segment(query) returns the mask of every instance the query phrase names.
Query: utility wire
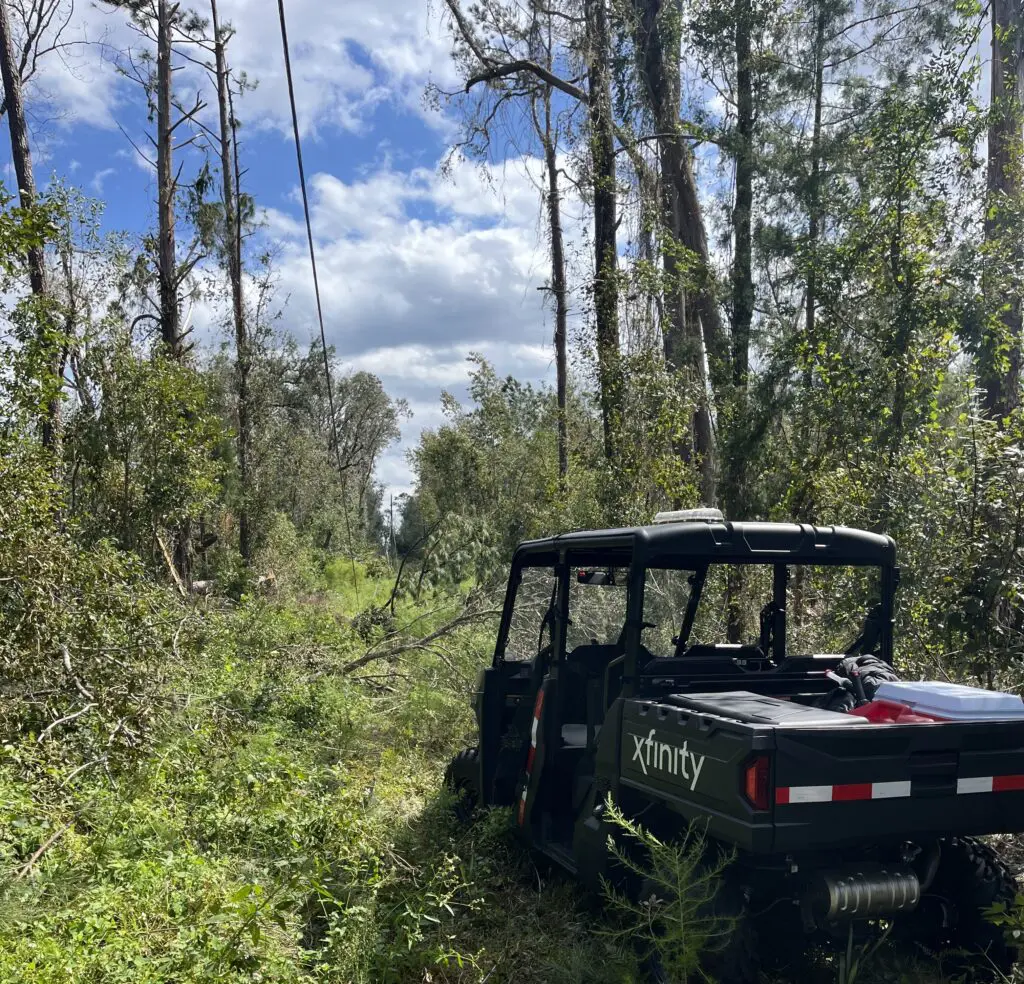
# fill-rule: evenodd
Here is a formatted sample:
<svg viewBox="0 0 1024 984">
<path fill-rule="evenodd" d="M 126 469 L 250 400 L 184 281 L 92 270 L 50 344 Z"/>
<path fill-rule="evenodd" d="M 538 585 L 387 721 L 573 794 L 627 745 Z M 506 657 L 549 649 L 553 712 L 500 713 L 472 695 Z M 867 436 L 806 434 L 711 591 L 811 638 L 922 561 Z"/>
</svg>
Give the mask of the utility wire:
<svg viewBox="0 0 1024 984">
<path fill-rule="evenodd" d="M 288 38 L 284 0 L 278 0 L 278 4 L 283 52 L 293 129 L 293 133 L 304 214 L 323 357 L 324 374 L 331 422 L 332 436 L 339 475 L 342 481 L 343 507 L 353 571 L 353 586 L 358 604 L 358 584 L 348 506 L 345 496 L 346 486 L 333 394 L 333 389 L 319 283 L 307 188 L 302 153 Z"/>
</svg>

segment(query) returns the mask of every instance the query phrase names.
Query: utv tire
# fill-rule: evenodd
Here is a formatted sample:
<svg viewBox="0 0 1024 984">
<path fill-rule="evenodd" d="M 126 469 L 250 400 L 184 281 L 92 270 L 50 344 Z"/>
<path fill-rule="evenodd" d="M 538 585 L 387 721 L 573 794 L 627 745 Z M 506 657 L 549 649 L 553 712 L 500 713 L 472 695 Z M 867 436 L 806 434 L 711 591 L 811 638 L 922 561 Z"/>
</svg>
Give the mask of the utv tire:
<svg viewBox="0 0 1024 984">
<path fill-rule="evenodd" d="M 939 954 L 943 972 L 979 984 L 1008 978 L 1018 957 L 1018 948 L 1008 943 L 1003 929 L 992 924 L 984 915 L 984 910 L 998 901 L 1011 906 L 1019 891 L 1016 880 L 993 849 L 975 838 L 955 837 L 942 842 L 942 853 L 937 873 L 922 902 L 932 901 L 936 918 L 925 938 L 926 943 Z"/>
<path fill-rule="evenodd" d="M 469 824 L 481 800 L 479 788 L 479 752 L 477 748 L 462 750 L 450 763 L 446 770 L 444 782 L 446 787 L 454 796 L 453 808 L 456 819 L 463 824 Z"/>
</svg>

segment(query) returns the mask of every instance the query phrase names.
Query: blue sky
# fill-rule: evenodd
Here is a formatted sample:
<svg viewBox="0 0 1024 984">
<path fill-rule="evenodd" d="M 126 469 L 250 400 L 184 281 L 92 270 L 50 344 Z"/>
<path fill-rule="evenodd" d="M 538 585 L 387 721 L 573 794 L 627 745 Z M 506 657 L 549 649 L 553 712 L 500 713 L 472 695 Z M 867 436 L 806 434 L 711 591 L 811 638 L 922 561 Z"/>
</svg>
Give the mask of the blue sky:
<svg viewBox="0 0 1024 984">
<path fill-rule="evenodd" d="M 289 31 L 329 341 L 351 367 L 377 372 L 392 395 L 405 398 L 414 412 L 401 441 L 382 461 L 378 476 L 395 493 L 408 489 L 412 480 L 404 455 L 422 428 L 438 424 L 441 390 L 463 393 L 468 352 L 482 351 L 500 370 L 534 380 L 552 375 L 551 325 L 538 288 L 546 279 L 535 160 L 512 158 L 484 170 L 466 163 L 444 178 L 437 168 L 454 134 L 453 121 L 427 109 L 422 96 L 429 80 L 453 89 L 456 84 L 436 0 L 288 0 Z M 147 47 L 119 12 L 80 2 L 65 38 L 79 42 L 62 58 L 51 56 L 26 92 L 38 178 L 43 185 L 51 173 L 106 201 L 105 226 L 136 233 L 151 229 L 155 215 L 153 178 L 128 138 L 145 147 L 146 109 L 140 90 L 115 70 L 121 52 Z M 259 84 L 235 106 L 244 126 L 245 187 L 265 210 L 266 234 L 278 241 L 279 300 L 287 303 L 282 324 L 303 343 L 315 331 L 313 299 L 297 183 L 275 0 L 219 0 L 220 15 L 237 29 L 230 48 L 233 65 Z M 176 76 L 183 95 L 196 88 L 210 102 L 214 93 L 201 74 L 186 67 Z M 191 311 L 198 328 L 216 334 L 220 313 L 214 304 L 202 301 Z M 7 141 L 1 141 L 8 186 L 12 185 Z M 197 0 L 195 8 L 206 15 L 205 0 Z"/>
</svg>

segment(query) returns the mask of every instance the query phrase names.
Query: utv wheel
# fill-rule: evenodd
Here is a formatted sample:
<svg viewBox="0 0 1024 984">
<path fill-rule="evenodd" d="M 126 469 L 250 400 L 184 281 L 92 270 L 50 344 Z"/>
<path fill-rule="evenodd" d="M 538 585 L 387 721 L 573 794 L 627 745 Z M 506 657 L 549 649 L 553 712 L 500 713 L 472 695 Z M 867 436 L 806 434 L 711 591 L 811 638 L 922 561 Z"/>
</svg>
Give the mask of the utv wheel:
<svg viewBox="0 0 1024 984">
<path fill-rule="evenodd" d="M 474 813 L 480 802 L 478 785 L 479 779 L 479 753 L 477 747 L 461 751 L 450 763 L 445 774 L 445 785 L 452 793 L 454 797 L 453 809 L 456 818 L 460 823 L 467 824 L 471 821 Z"/>
<path fill-rule="evenodd" d="M 1007 942 L 1004 930 L 985 919 L 984 910 L 998 901 L 1011 906 L 1019 891 L 1016 880 L 994 851 L 986 844 L 970 837 L 954 837 L 942 842 L 940 864 L 934 881 L 922 900 L 923 916 L 933 916 L 923 938 L 930 949 L 939 951 L 943 972 L 970 982 L 1000 981 L 1009 977 L 1018 958 L 1018 949 Z"/>
</svg>

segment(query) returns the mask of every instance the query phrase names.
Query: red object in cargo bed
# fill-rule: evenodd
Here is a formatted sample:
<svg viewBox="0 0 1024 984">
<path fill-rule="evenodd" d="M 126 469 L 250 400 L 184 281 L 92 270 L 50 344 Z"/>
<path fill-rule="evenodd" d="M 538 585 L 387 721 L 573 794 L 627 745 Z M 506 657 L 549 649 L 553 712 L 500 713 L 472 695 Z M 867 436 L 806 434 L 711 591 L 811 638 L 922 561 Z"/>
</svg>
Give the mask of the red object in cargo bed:
<svg viewBox="0 0 1024 984">
<path fill-rule="evenodd" d="M 1024 705 L 1020 696 L 940 681 L 910 681 L 906 682 L 886 681 L 879 686 L 873 701 L 849 712 L 873 723 L 911 723 L 1003 721 L 1024 721 Z"/>
<path fill-rule="evenodd" d="M 914 711 L 907 705 L 890 701 L 875 699 L 869 703 L 850 710 L 848 714 L 862 717 L 873 723 L 933 723 L 947 720 L 939 717 Z"/>
</svg>

